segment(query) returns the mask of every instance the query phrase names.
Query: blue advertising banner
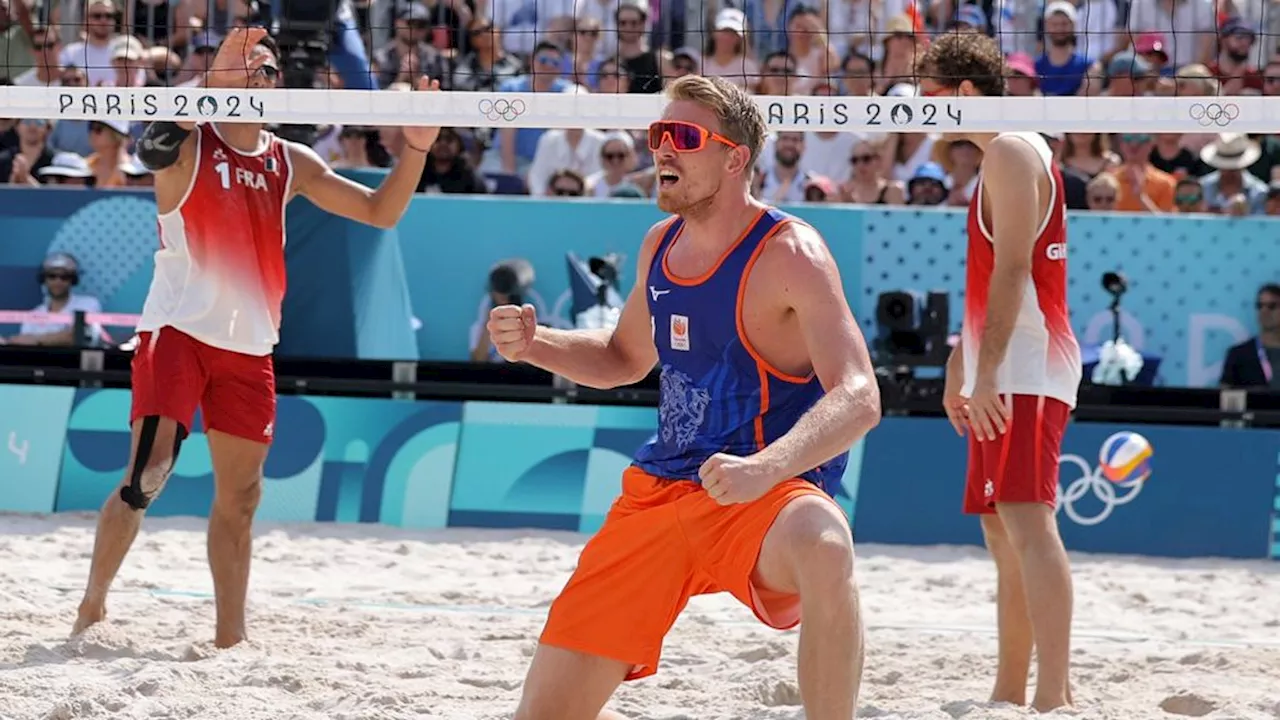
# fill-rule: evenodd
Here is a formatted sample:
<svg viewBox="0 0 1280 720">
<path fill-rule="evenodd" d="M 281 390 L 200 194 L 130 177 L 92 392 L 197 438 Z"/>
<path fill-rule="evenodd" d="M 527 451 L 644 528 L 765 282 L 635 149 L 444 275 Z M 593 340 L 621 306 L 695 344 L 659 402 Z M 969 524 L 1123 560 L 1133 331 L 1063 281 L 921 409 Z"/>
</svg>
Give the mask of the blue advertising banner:
<svg viewBox="0 0 1280 720">
<path fill-rule="evenodd" d="M 456 403 L 399 401 L 351 398 L 282 396 L 279 401 L 274 443 L 265 467 L 266 484 L 258 518 L 271 521 L 379 522 L 397 526 L 424 528 L 445 526 L 463 406 Z M 55 509 L 59 511 L 98 510 L 108 493 L 120 483 L 129 461 L 129 391 L 108 389 L 75 391 L 74 405 L 61 423 L 68 429 Z M 190 438 L 184 443 L 168 487 L 148 510 L 153 515 L 207 515 L 213 492 L 213 471 L 199 416 Z"/>
<path fill-rule="evenodd" d="M 258 517 L 265 521 L 365 522 L 416 528 L 467 526 L 597 531 L 620 489 L 621 477 L 635 450 L 655 432 L 656 410 L 644 408 L 286 396 L 280 399 L 274 443 L 265 467 L 266 485 Z M 1280 559 L 1280 432 L 1261 430 L 1072 423 L 1067 430 L 1061 467 L 1059 525 L 1070 550 L 1183 557 L 1210 556 Z M 129 460 L 129 391 L 0 385 L 0 406 L 22 409 L 0 422 L 0 512 L 96 511 L 121 480 Z M 961 513 L 967 447 L 944 419 L 890 418 L 854 448 L 837 500 L 852 517 L 858 542 L 918 544 L 981 544 L 978 519 Z M 207 516 L 213 495 L 213 471 L 198 419 L 166 490 L 153 505 L 150 514 Z M 1153 450 L 1151 475 L 1140 484 L 1113 484 L 1100 472 L 1100 450 L 1110 436 L 1123 431 L 1143 435 Z"/>
<path fill-rule="evenodd" d="M 584 257 L 620 252 L 625 258 L 620 277 L 624 292 L 634 278 L 638 250 L 645 231 L 663 216 L 651 202 L 447 196 L 418 196 L 396 228 L 383 231 L 336 218 L 301 200 L 291 203 L 287 217 L 289 281 L 280 349 L 282 355 L 399 359 L 458 360 L 467 358 L 472 329 L 486 314 L 486 278 L 493 263 L 516 256 L 531 261 L 538 276 L 528 296 L 544 318 L 565 324 L 569 320 L 568 252 Z M 1122 314 L 1123 333 L 1133 346 L 1161 360 L 1157 382 L 1167 385 L 1201 387 L 1217 384 L 1224 350 L 1254 334 L 1254 291 L 1273 277 L 1280 253 L 1272 239 L 1278 226 L 1273 219 L 1097 213 L 1070 213 L 1070 298 L 1076 331 L 1085 346 L 1110 338 L 1109 296 L 1099 286 L 1102 272 L 1124 271 L 1131 282 Z M 156 241 L 155 204 L 147 192 L 0 188 L 0 218 L 8 240 L 0 248 L 0 291 L 0 309 L 32 308 L 41 300 L 35 270 L 47 250 L 66 250 L 80 257 L 84 269 L 81 291 L 97 296 L 109 312 L 138 312 L 148 290 Z M 964 214 L 957 210 L 810 205 L 787 208 L 823 232 L 839 267 L 850 304 L 868 334 L 873 336 L 876 299 L 883 291 L 947 291 L 952 301 L 951 323 L 958 329 L 964 282 Z M 377 183 L 376 174 L 356 172 L 362 182 Z M 0 335 L 17 330 L 0 325 Z"/>
<path fill-rule="evenodd" d="M 1207 556 L 1254 558 L 1267 556 L 1280 441 L 1280 433 L 1273 431 L 1071 422 L 1067 429 L 1061 461 L 1059 523 L 1064 541 L 1070 550 L 1184 557 Z M 867 441 L 855 525 L 859 541 L 913 544 L 982 544 L 978 518 L 961 514 L 967 457 L 965 440 L 958 438 L 946 419 L 886 418 Z M 1124 430 L 1144 435 L 1153 449 L 1152 474 L 1145 482 L 1129 489 L 1112 485 L 1099 472 L 1099 451 L 1108 437 Z"/>
</svg>

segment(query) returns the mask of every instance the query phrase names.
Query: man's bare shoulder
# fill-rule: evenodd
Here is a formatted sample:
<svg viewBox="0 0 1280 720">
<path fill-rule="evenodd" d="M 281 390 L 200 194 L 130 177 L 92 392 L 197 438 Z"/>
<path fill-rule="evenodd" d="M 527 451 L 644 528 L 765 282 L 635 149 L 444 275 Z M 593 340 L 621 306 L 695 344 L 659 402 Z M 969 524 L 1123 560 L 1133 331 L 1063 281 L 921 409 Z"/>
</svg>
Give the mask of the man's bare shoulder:
<svg viewBox="0 0 1280 720">
<path fill-rule="evenodd" d="M 991 174 L 992 169 L 999 176 L 1016 175 L 1027 175 L 1040 176 L 1048 174 L 1036 140 L 1021 133 L 1007 133 L 999 135 L 990 142 L 984 152 L 982 168 L 985 177 Z"/>
<path fill-rule="evenodd" d="M 756 270 L 762 270 L 767 273 L 770 279 L 787 284 L 803 284 L 836 272 L 835 261 L 823 236 L 813 227 L 803 222 L 792 220 L 784 223 L 766 243 L 758 258 Z"/>
</svg>

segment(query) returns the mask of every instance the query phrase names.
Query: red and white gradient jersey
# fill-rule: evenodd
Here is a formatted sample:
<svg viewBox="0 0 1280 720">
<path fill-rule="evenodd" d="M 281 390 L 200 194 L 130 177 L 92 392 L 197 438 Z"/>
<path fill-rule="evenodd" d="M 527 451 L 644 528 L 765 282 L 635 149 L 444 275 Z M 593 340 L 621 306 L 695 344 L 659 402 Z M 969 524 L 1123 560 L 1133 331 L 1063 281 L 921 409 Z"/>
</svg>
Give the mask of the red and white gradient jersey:
<svg viewBox="0 0 1280 720">
<path fill-rule="evenodd" d="M 1006 133 L 1029 143 L 1039 154 L 1050 177 L 1051 195 L 1047 214 L 1040 224 L 1033 251 L 1031 275 L 1020 300 L 1017 317 L 1006 355 L 997 372 L 997 391 L 1003 394 L 1025 394 L 1055 398 L 1074 408 L 1082 373 L 1082 360 L 1079 346 L 1071 326 L 1067 298 L 1067 239 L 1063 180 L 1053 161 L 1051 149 L 1038 133 Z M 971 396 L 975 383 L 980 344 L 988 308 L 988 297 L 995 257 L 992 230 L 982 216 L 983 185 L 980 177 L 970 205 L 967 224 L 968 237 L 965 308 L 962 333 L 964 372 L 963 395 Z M 997 225 L 1001 220 L 996 215 L 991 221 Z"/>
<path fill-rule="evenodd" d="M 196 161 L 188 189 L 175 210 L 158 216 L 160 248 L 155 255 L 154 275 L 137 330 L 156 330 L 169 325 L 212 347 L 261 357 L 270 354 L 278 342 L 282 300 L 286 289 L 285 246 L 285 207 L 289 197 L 292 169 L 286 143 L 270 134 L 255 153 L 239 152 L 224 141 L 213 124 L 199 124 L 196 129 Z"/>
</svg>

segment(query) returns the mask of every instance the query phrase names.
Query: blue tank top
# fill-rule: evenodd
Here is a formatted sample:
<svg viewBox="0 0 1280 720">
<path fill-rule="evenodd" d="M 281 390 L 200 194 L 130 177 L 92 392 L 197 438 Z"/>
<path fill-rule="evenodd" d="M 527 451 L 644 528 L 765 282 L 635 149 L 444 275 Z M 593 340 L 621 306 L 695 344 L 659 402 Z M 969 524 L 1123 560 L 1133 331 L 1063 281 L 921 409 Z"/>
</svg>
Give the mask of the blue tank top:
<svg viewBox="0 0 1280 720">
<path fill-rule="evenodd" d="M 801 221 L 771 207 L 761 212 L 746 232 L 709 273 L 697 279 L 677 278 L 667 270 L 666 257 L 684 227 L 679 217 L 668 224 L 655 251 L 646 282 L 647 301 L 653 321 L 654 340 L 661 369 L 658 433 L 635 454 L 634 464 L 647 473 L 661 478 L 699 481 L 698 468 L 717 451 L 739 456 L 751 455 L 787 432 L 825 393 L 817 377 L 790 377 L 769 366 L 750 346 L 743 330 L 741 300 L 750 268 L 765 243 L 784 223 Z M 800 475 L 834 497 L 844 474 L 848 452 Z"/>
</svg>

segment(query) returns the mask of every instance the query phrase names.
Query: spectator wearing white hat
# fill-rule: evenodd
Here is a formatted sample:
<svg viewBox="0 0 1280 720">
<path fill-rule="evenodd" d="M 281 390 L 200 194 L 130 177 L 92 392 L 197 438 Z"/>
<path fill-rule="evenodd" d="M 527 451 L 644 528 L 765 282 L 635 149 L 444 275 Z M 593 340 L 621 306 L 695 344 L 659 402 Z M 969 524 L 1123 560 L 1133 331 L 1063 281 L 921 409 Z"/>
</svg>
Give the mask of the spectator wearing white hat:
<svg viewBox="0 0 1280 720">
<path fill-rule="evenodd" d="M 612 197 L 615 190 L 628 184 L 628 175 L 637 168 L 637 160 L 634 137 L 625 132 L 616 131 L 606 134 L 600 148 L 600 170 L 587 176 L 587 194 L 592 197 L 603 198 Z"/>
<path fill-rule="evenodd" d="M 129 157 L 125 163 L 118 168 L 125 178 L 126 185 L 129 187 L 154 187 L 154 176 L 152 172 L 143 165 L 136 155 Z"/>
<path fill-rule="evenodd" d="M 1044 14 L 1044 48 L 1042 54 L 1035 60 L 1034 70 L 1039 80 L 1039 88 L 1042 94 L 1048 96 L 1069 96 L 1087 93 L 1085 79 L 1093 63 L 1078 44 L 1080 28 L 1077 7 L 1068 0 L 1055 0 L 1046 6 Z M 1101 79 L 1092 81 L 1098 84 L 1094 92 L 1101 91 Z M 1100 76 L 1102 71 L 1098 66 L 1092 74 Z"/>
<path fill-rule="evenodd" d="M 146 85 L 147 77 L 147 70 L 150 64 L 149 55 L 142 45 L 140 41 L 133 37 L 123 36 L 116 41 L 111 57 L 111 65 L 114 70 L 115 76 L 112 84 L 117 87 L 142 87 Z"/>
<path fill-rule="evenodd" d="M 129 138 L 129 122 L 121 120 L 90 121 L 89 132 L 90 143 L 94 152 L 85 159 L 95 178 L 95 187 L 100 188 L 122 187 L 126 185 L 126 179 L 121 169 L 130 159 L 126 149 Z"/>
<path fill-rule="evenodd" d="M 1260 145 L 1245 134 L 1235 133 L 1219 134 L 1215 141 L 1205 146 L 1200 153 L 1201 160 L 1215 170 L 1200 179 L 1209 212 L 1233 214 L 1264 214 L 1269 189 L 1268 184 L 1246 171 L 1261 157 Z"/>
<path fill-rule="evenodd" d="M 63 186 L 80 187 L 93 187 L 93 173 L 85 159 L 75 153 L 63 152 L 57 152 L 50 164 L 40 169 L 36 173 L 41 182 Z"/>
<path fill-rule="evenodd" d="M 714 24 L 714 31 L 707 44 L 706 54 L 703 58 L 701 75 L 712 77 L 720 77 L 744 89 L 752 87 L 759 79 L 759 66 L 753 56 L 752 48 L 746 40 L 746 19 L 743 11 L 733 8 L 724 8 L 717 13 Z"/>
</svg>

